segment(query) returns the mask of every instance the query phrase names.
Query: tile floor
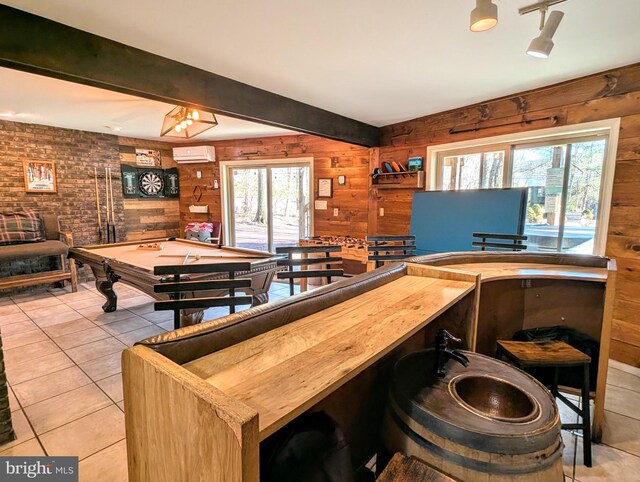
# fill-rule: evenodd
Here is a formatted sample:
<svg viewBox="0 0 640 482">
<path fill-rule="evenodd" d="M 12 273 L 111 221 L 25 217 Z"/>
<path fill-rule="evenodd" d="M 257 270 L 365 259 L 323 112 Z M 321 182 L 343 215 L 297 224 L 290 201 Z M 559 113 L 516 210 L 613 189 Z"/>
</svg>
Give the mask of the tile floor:
<svg viewBox="0 0 640 482">
<path fill-rule="evenodd" d="M 0 447 L 0 455 L 77 455 L 80 459 L 80 481 L 85 482 L 118 482 L 127 480 L 125 435 L 120 361 L 121 351 L 139 340 L 172 329 L 172 312 L 154 312 L 151 298 L 125 285 L 118 286 L 119 310 L 108 314 L 101 311 L 102 298 L 90 284 L 82 284 L 77 294 L 64 289 L 39 290 L 33 293 L 0 298 L 0 321 L 13 422 L 18 439 Z M 602 444 L 593 445 L 593 468 L 588 469 L 582 465 L 582 438 L 563 430 L 565 447 L 563 458 L 566 480 L 623 482 L 640 480 L 640 369 L 613 362 L 610 367 L 606 403 L 606 424 Z M 271 300 L 288 297 L 288 285 L 274 283 L 270 295 Z M 206 320 L 227 314 L 227 308 L 215 308 L 207 311 Z M 575 414 L 561 405 L 563 421 L 575 420 Z"/>
</svg>

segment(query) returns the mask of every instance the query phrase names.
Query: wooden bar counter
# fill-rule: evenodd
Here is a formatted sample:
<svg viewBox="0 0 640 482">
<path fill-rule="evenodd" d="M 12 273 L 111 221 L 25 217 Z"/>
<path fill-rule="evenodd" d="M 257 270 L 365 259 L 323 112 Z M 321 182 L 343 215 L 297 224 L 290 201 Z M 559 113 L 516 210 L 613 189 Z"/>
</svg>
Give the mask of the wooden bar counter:
<svg viewBox="0 0 640 482">
<path fill-rule="evenodd" d="M 595 442 L 601 440 L 604 417 L 604 405 L 610 346 L 610 339 L 616 272 L 616 264 L 614 260 L 599 256 L 534 253 L 474 252 L 463 252 L 414 257 L 407 261 L 476 273 L 481 276 L 481 293 L 477 324 L 476 352 L 491 356 L 495 355 L 497 339 L 510 340 L 514 332 L 524 329 L 549 326 L 568 326 L 586 334 L 600 343 L 597 379 L 595 385 L 592 436 Z"/>
<path fill-rule="evenodd" d="M 398 263 L 283 300 L 196 326 L 188 327 L 143 341 L 123 353 L 123 376 L 130 481 L 172 480 L 257 481 L 259 477 L 259 444 L 306 411 L 324 410 L 342 427 L 356 464 L 365 463 L 379 446 L 381 418 L 384 411 L 390 374 L 395 361 L 407 353 L 433 345 L 435 332 L 442 326 L 465 339 L 461 348 L 474 350 L 479 337 L 478 324 L 482 304 L 480 282 L 492 278 L 510 281 L 565 275 L 565 264 L 528 262 L 523 255 L 521 268 L 513 261 L 502 267 L 478 252 L 465 263 L 440 263 L 442 259 L 415 258 L 416 263 Z M 604 258 L 605 267 L 566 265 L 567 279 L 605 284 L 613 280 Z M 473 268 L 486 259 L 491 263 L 484 266 L 487 274 Z"/>
</svg>

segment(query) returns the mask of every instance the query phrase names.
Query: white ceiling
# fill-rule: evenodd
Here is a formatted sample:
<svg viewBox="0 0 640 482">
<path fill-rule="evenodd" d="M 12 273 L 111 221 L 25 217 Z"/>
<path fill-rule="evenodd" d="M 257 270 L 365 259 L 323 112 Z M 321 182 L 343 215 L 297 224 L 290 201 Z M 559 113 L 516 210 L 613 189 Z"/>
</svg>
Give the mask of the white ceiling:
<svg viewBox="0 0 640 482">
<path fill-rule="evenodd" d="M 468 28 L 469 15 L 475 0 L 214 0 L 113 0 L 92 3 L 85 0 L 57 0 L 53 2 L 10 0 L 3 3 L 179 61 L 378 126 L 426 115 L 640 61 L 640 0 L 571 0 L 551 8 L 566 12 L 554 40 L 556 45 L 549 60 L 536 60 L 523 53 L 531 39 L 537 35 L 539 14 L 518 15 L 518 8 L 531 4 L 536 0 L 494 0 L 499 8 L 499 25 L 485 33 L 471 33 Z M 131 124 L 154 123 L 154 133 L 159 120 L 152 120 L 149 102 L 109 93 L 103 95 L 113 100 L 102 126 L 122 118 Z M 100 99 L 88 99 L 67 116 L 85 119 L 75 127 L 82 128 L 91 115 L 83 110 Z M 47 96 L 49 103 L 74 105 L 61 99 Z M 7 99 L 2 95 L 0 109 L 11 109 Z M 15 93 L 24 86 L 12 84 Z"/>
<path fill-rule="evenodd" d="M 0 119 L 68 128 L 138 138 L 176 142 L 193 142 L 195 139 L 163 138 L 159 136 L 164 116 L 175 106 L 123 94 L 0 67 Z M 199 135 L 195 140 L 215 140 L 284 135 L 294 132 L 278 128 L 219 115 L 215 115 L 219 124 Z"/>
</svg>

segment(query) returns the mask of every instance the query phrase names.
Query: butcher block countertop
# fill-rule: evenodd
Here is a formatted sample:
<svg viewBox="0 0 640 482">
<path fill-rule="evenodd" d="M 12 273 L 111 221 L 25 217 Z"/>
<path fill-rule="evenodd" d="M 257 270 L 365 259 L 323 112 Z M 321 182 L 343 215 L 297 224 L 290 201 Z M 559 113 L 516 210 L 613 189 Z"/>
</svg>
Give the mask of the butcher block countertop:
<svg viewBox="0 0 640 482">
<path fill-rule="evenodd" d="M 480 273 L 483 281 L 494 281 L 504 279 L 534 279 L 538 278 L 553 279 L 567 279 L 591 281 L 599 281 L 606 282 L 608 274 L 608 268 L 591 267 L 571 265 L 546 264 L 536 263 L 463 263 L 441 266 L 443 267 L 475 273 Z"/>
<path fill-rule="evenodd" d="M 183 367 L 205 380 L 213 386 L 257 411 L 259 418 L 259 437 L 263 440 L 389 353 L 474 289 L 477 284 L 473 276 L 462 277 L 454 275 L 438 277 L 437 270 L 426 268 L 410 269 L 407 275 L 368 292 L 243 342 L 187 363 Z"/>
</svg>

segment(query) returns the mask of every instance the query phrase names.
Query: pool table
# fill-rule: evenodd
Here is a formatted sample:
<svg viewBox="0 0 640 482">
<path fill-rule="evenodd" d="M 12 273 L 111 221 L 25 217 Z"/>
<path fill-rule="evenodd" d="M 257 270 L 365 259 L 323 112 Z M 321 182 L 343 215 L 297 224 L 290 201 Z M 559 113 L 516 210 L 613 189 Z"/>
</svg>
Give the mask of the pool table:
<svg viewBox="0 0 640 482">
<path fill-rule="evenodd" d="M 96 280 L 96 288 L 107 300 L 102 307 L 105 312 L 114 312 L 117 307 L 117 295 L 114 289 L 114 284 L 119 281 L 135 287 L 157 299 L 166 299 L 168 294 L 154 293 L 153 288 L 162 278 L 153 274 L 154 266 L 167 265 L 182 265 L 185 261 L 185 255 L 190 254 L 186 262 L 190 264 L 198 264 L 232 262 L 251 262 L 251 270 L 237 277 L 251 279 L 251 287 L 238 289 L 253 297 L 253 306 L 268 302 L 268 292 L 277 267 L 277 256 L 273 253 L 248 249 L 219 246 L 196 241 L 172 238 L 163 238 L 140 241 L 70 248 L 69 255 L 79 266 L 86 264 L 91 268 Z M 203 312 L 197 310 L 183 317 L 183 325 L 196 323 L 202 320 Z M 191 280 L 200 280 L 224 276 L 219 273 L 190 275 Z M 158 243 L 163 248 L 158 250 L 143 249 L 139 247 Z M 210 297 L 219 293 L 207 292 Z"/>
</svg>

